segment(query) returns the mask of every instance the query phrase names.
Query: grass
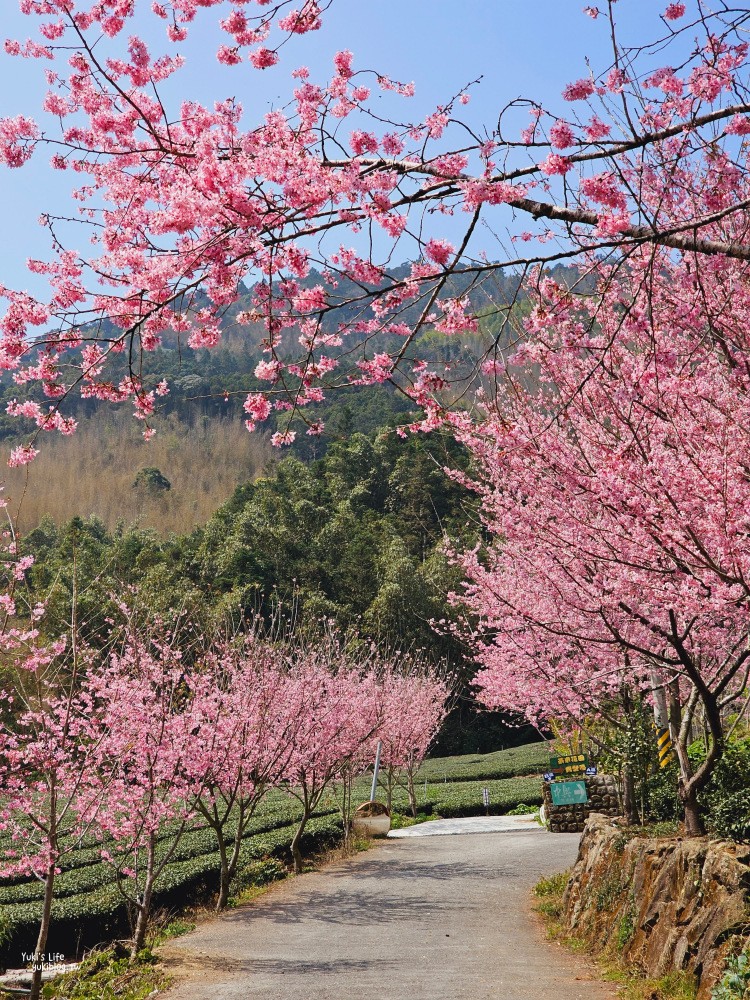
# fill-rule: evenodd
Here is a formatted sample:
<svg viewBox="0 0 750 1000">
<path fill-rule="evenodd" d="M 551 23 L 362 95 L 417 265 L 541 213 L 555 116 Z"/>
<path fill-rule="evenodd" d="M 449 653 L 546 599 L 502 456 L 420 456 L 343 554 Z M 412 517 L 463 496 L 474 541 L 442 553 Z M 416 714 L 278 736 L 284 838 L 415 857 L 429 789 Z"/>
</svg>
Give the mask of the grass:
<svg viewBox="0 0 750 1000">
<path fill-rule="evenodd" d="M 146 949 L 141 953 L 137 962 L 131 964 L 128 959 L 115 949 L 108 949 L 90 954 L 76 970 L 59 977 L 44 985 L 43 994 L 45 1000 L 121 1000 L 143 1000 L 167 989 L 172 980 L 156 965 L 153 954 Z"/>
<path fill-rule="evenodd" d="M 565 871 L 542 879 L 534 887 L 533 892 L 538 901 L 534 909 L 550 921 L 556 921 L 562 916 L 562 900 L 569 876 L 569 871 Z"/>
<path fill-rule="evenodd" d="M 185 935 L 196 928 L 195 922 L 180 917 L 176 918 L 169 919 L 160 926 L 156 923 L 152 928 L 152 946 L 155 947 L 167 941 Z"/>
<path fill-rule="evenodd" d="M 570 873 L 568 869 L 567 870 L 541 879 L 535 886 L 533 891 L 535 896 L 539 898 L 560 897 L 561 899 L 568 882 Z"/>
<path fill-rule="evenodd" d="M 616 983 L 618 995 L 623 1000 L 695 1000 L 697 993 L 697 984 L 694 976 L 684 972 L 671 972 L 657 979 L 650 979 L 642 975 L 636 970 L 623 968 L 622 964 L 609 965 L 605 962 L 600 962 L 602 977 L 607 981 Z"/>
</svg>

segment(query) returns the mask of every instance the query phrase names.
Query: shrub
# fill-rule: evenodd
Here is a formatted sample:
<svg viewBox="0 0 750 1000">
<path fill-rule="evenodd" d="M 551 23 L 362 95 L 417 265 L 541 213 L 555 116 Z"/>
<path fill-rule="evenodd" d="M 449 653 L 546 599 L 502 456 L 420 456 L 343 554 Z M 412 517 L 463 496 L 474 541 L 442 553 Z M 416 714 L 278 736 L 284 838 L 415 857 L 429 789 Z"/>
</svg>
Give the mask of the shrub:
<svg viewBox="0 0 750 1000">
<path fill-rule="evenodd" d="M 702 802 L 707 814 L 707 824 L 710 830 L 721 838 L 739 841 L 750 841 L 750 737 L 738 740 L 730 741 L 722 758 L 717 765 L 710 782 L 702 797 Z"/>
<path fill-rule="evenodd" d="M 738 955 L 728 958 L 724 975 L 712 992 L 712 1000 L 742 1000 L 750 994 L 750 951 L 745 950 Z"/>
<path fill-rule="evenodd" d="M 618 951 L 622 952 L 627 946 L 633 937 L 635 930 L 636 915 L 633 901 L 631 900 L 630 906 L 618 922 L 615 942 Z"/>
<path fill-rule="evenodd" d="M 647 809 L 647 815 L 649 819 L 657 821 L 675 821 L 681 819 L 683 814 L 683 808 L 678 795 L 677 784 L 677 767 L 671 766 L 662 770 L 658 770 L 649 776 L 646 783 Z"/>
<path fill-rule="evenodd" d="M 251 862 L 240 869 L 234 878 L 231 888 L 231 895 L 237 895 L 250 887 L 265 886 L 287 877 L 287 869 L 278 858 L 269 857 Z"/>
<path fill-rule="evenodd" d="M 525 804 L 524 802 L 520 802 L 518 805 L 508 811 L 506 814 L 510 816 L 536 814 L 539 810 L 538 806 Z"/>
</svg>

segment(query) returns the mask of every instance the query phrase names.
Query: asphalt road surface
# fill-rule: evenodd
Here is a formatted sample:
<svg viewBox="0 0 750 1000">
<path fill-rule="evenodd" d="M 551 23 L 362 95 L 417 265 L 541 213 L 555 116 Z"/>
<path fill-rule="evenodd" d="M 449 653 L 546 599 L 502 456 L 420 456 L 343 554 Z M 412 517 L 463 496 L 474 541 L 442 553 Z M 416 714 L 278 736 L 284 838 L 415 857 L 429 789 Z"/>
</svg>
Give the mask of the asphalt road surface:
<svg viewBox="0 0 750 1000">
<path fill-rule="evenodd" d="M 547 941 L 531 907 L 530 889 L 540 877 L 569 867 L 575 859 L 579 837 L 574 834 L 549 834 L 538 828 L 519 831 L 387 840 L 365 853 L 317 872 L 286 880 L 254 903 L 209 922 L 160 949 L 176 984 L 166 995 L 167 1000 L 336 1000 L 347 998 L 389 1000 L 609 1000 L 616 995 L 613 986 L 599 982 L 590 963 Z"/>
</svg>

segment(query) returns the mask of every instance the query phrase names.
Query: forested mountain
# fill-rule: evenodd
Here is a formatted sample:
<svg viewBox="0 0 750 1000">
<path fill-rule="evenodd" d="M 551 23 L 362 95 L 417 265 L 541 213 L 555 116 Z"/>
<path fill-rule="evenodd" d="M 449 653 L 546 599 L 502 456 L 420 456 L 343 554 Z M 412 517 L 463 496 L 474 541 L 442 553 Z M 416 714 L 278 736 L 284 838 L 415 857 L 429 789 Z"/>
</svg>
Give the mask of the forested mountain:
<svg viewBox="0 0 750 1000">
<path fill-rule="evenodd" d="M 170 393 L 156 397 L 155 439 L 147 444 L 142 438 L 143 423 L 132 418 L 130 409 L 71 394 L 62 402 L 63 411 L 78 421 L 78 432 L 70 438 L 39 432 L 33 422 L 6 414 L 9 401 L 30 398 L 49 406 L 37 385 L 17 385 L 9 372 L 0 374 L 0 441 L 7 450 L 15 443 L 27 442 L 33 435 L 41 454 L 29 468 L 7 470 L 5 483 L 23 532 L 34 527 L 46 513 L 59 523 L 73 516 L 97 515 L 110 530 L 121 520 L 156 528 L 162 534 L 187 531 L 203 523 L 236 486 L 256 476 L 279 456 L 267 443 L 269 435 L 289 423 L 288 413 L 272 414 L 264 434 L 248 435 L 244 429 L 242 404 L 247 394 L 263 387 L 253 372 L 263 355 L 264 328 L 261 324 L 237 325 L 236 316 L 252 306 L 252 294 L 247 288 L 225 315 L 221 341 L 214 349 L 192 349 L 174 335 L 165 337 L 161 348 L 137 357 L 137 369 L 147 388 L 165 376 Z M 412 401 L 393 385 L 357 386 L 343 384 L 327 392 L 325 401 L 292 418 L 291 426 L 298 434 L 287 452 L 306 461 L 322 457 L 332 442 L 347 440 L 354 433 L 371 434 L 417 417 Z M 458 379 L 472 373 L 478 360 L 495 342 L 509 350 L 517 335 L 515 328 L 528 306 L 516 275 L 508 274 L 472 287 L 468 293 L 481 315 L 480 332 L 453 338 L 425 329 L 415 347 L 416 355 L 448 362 Z M 330 291 L 332 302 L 343 304 L 326 319 L 329 325 L 352 319 L 363 290 L 344 278 Z M 138 489 L 138 476 L 155 467 L 171 486 L 168 492 Z M 352 348 L 351 363 L 376 349 L 391 346 L 382 338 Z M 576 269 L 559 266 L 551 270 L 556 279 L 571 284 L 580 278 Z M 445 287 L 445 297 L 464 291 L 470 278 L 454 276 Z M 114 376 L 125 377 L 129 360 L 121 353 L 112 357 Z M 324 422 L 324 435 L 308 436 L 306 420 Z M 396 280 L 406 274 L 408 265 L 402 265 L 390 274 Z M 415 306 L 401 314 L 404 321 L 416 319 Z M 323 278 L 315 273 L 305 280 L 312 285 Z M 200 296 L 191 306 L 200 308 Z"/>
<path fill-rule="evenodd" d="M 260 613 L 268 622 L 281 614 L 301 629 L 315 629 L 323 619 L 392 648 L 419 648 L 463 677 L 459 706 L 442 739 L 444 751 L 492 749 L 516 739 L 500 719 L 465 719 L 471 670 L 464 647 L 447 626 L 436 632 L 433 621 L 456 621 L 447 595 L 461 584 L 445 546 L 472 546 L 481 536 L 473 497 L 449 478 L 443 469 L 464 467 L 466 456 L 450 437 L 438 434 L 400 438 L 391 428 L 418 416 L 411 401 L 394 387 L 342 387 L 312 417 L 326 421 L 326 435 L 314 438 L 302 433 L 283 456 L 267 445 L 267 435 L 248 435 L 241 422 L 244 394 L 260 386 L 253 372 L 262 355 L 261 328 L 233 326 L 233 310 L 228 311 L 222 343 L 212 350 L 193 350 L 168 339 L 156 354 L 144 354 L 140 362 L 146 384 L 156 370 L 170 382 L 170 393 L 160 400 L 155 440 L 145 443 L 129 413 L 93 400 L 70 399 L 68 411 L 79 420 L 79 431 L 68 439 L 45 434 L 41 456 L 27 469 L 8 471 L 6 489 L 35 563 L 27 578 L 34 598 L 48 597 L 46 628 L 52 635 L 70 621 L 74 591 L 79 625 L 98 642 L 105 642 L 114 596 L 130 591 L 153 614 L 173 617 L 178 611 L 198 629 L 231 628 Z M 471 366 L 495 339 L 509 341 L 506 312 L 518 293 L 517 277 L 471 291 L 481 297 L 482 327 L 475 335 L 450 339 L 429 330 L 422 334 L 418 351 Z M 0 417 L 0 436 L 19 435 L 19 421 Z M 2 384 L 3 404 L 22 393 L 6 376 Z M 512 307 L 521 314 L 527 305 L 521 300 Z M 246 307 L 249 292 L 233 309 Z M 342 300 L 354 290 L 338 288 Z M 462 291 L 456 278 L 451 294 Z"/>
<path fill-rule="evenodd" d="M 25 547 L 37 560 L 27 576 L 32 598 L 48 595 L 49 608 L 45 626 L 52 635 L 70 621 L 74 591 L 79 627 L 98 644 L 106 641 L 114 601 L 128 592 L 152 614 L 175 620 L 178 612 L 190 626 L 208 631 L 234 628 L 259 613 L 269 623 L 280 615 L 299 629 L 315 630 L 323 619 L 391 648 L 418 649 L 463 677 L 462 699 L 471 669 L 461 642 L 444 629 L 436 633 L 431 622 L 457 619 L 446 595 L 461 584 L 445 548 L 447 538 L 462 546 L 475 543 L 480 533 L 473 497 L 445 476 L 444 467 L 459 467 L 466 461 L 460 447 L 441 434 L 404 439 L 386 432 L 370 437 L 360 434 L 330 445 L 324 457 L 309 463 L 287 456 L 267 475 L 238 487 L 201 529 L 162 539 L 152 530 L 122 524 L 111 532 L 95 517 L 77 517 L 58 527 L 49 517 L 26 536 Z M 467 704 L 462 702 L 443 738 L 444 749 L 484 749 L 515 740 L 498 715 L 481 723 L 466 720 Z"/>
<path fill-rule="evenodd" d="M 226 309 L 222 324 L 222 339 L 216 347 L 193 349 L 175 335 L 165 334 L 159 349 L 131 360 L 125 352 L 110 356 L 112 381 L 128 374 L 131 363 L 147 387 L 164 377 L 169 385 L 169 394 L 157 400 L 157 419 L 175 414 L 189 426 L 200 416 L 236 419 L 242 415 L 242 403 L 246 394 L 266 386 L 254 376 L 255 367 L 263 357 L 264 325 L 256 322 L 238 324 L 237 316 L 253 310 L 252 290 L 243 289 L 236 302 Z M 448 361 L 457 371 L 463 362 L 469 368 L 494 341 L 505 347 L 515 339 L 507 315 L 511 306 L 517 319 L 525 311 L 526 301 L 519 274 L 497 275 L 473 286 L 469 276 L 452 276 L 440 297 L 447 299 L 466 293 L 481 317 L 480 333 L 451 338 L 426 329 L 414 348 L 420 358 Z M 312 414 L 311 419 L 325 419 L 332 439 L 357 431 L 368 433 L 411 410 L 411 401 L 381 386 L 372 392 L 344 385 L 329 394 L 330 399 Z M 17 385 L 7 371 L 0 376 L 0 438 L 20 438 L 35 431 L 34 423 L 6 415 L 7 403 L 12 399 L 34 398 L 46 404 L 37 385 Z M 361 300 L 367 290 L 342 277 L 328 293 L 333 308 L 324 321 L 324 329 L 333 330 L 340 323 L 353 323 L 363 307 Z M 64 412 L 80 420 L 100 416 L 112 406 L 71 393 L 62 405 Z M 392 334 L 372 338 L 366 343 L 349 343 L 349 364 L 399 343 L 401 339 Z M 296 441 L 295 453 L 302 457 L 318 457 L 325 444 Z M 572 283 L 579 277 L 576 269 L 559 265 L 547 272 L 558 281 Z M 407 325 L 415 323 L 423 306 L 418 304 L 401 308 L 398 318 Z M 323 276 L 314 271 L 301 283 L 310 286 L 326 282 Z M 388 278 L 398 280 L 407 274 L 409 266 L 405 264 L 392 270 Z M 93 338 L 113 333 L 103 327 L 89 330 Z M 197 294 L 188 309 L 195 311 L 201 309 L 202 297 Z"/>
</svg>

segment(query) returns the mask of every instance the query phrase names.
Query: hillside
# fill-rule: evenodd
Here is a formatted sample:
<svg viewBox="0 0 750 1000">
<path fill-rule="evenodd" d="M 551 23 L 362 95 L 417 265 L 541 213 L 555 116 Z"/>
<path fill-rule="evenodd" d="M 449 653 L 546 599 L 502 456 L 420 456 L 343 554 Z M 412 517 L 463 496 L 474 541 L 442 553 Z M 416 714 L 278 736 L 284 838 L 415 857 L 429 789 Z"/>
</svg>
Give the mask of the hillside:
<svg viewBox="0 0 750 1000">
<path fill-rule="evenodd" d="M 158 436 L 146 446 L 141 437 L 142 423 L 132 419 L 131 408 L 81 398 L 72 392 L 62 408 L 79 422 L 78 432 L 70 439 L 54 434 L 37 434 L 35 444 L 42 452 L 29 470 L 9 470 L 4 479 L 23 532 L 32 528 L 47 514 L 58 524 L 74 516 L 97 515 L 110 530 L 120 521 L 148 526 L 162 533 L 187 531 L 204 522 L 238 484 L 254 477 L 278 456 L 261 435 L 248 435 L 243 426 L 242 403 L 247 393 L 262 387 L 253 373 L 262 356 L 264 329 L 261 324 L 237 325 L 236 315 L 252 305 L 252 292 L 243 288 L 237 301 L 225 313 L 221 343 L 212 350 L 189 348 L 170 335 L 156 352 L 143 352 L 136 362 L 145 386 L 166 377 L 171 391 L 158 399 L 153 422 Z M 321 438 L 307 436 L 305 420 L 298 416 L 291 424 L 298 432 L 295 444 L 285 452 L 308 462 L 322 457 L 331 443 L 407 421 L 415 414 L 411 400 L 391 386 L 343 387 L 330 391 L 326 402 L 305 410 L 307 420 L 323 420 L 327 430 Z M 480 334 L 451 339 L 428 330 L 421 335 L 414 351 L 419 357 L 450 362 L 456 378 L 471 377 L 477 361 L 496 340 L 508 350 L 515 339 L 508 321 L 508 306 L 518 297 L 519 278 L 512 274 L 472 288 L 470 298 L 481 314 Z M 28 441 L 37 430 L 32 421 L 8 416 L 5 411 L 10 400 L 32 398 L 45 404 L 38 386 L 18 386 L 7 371 L 0 379 L 0 447 L 8 451 L 12 444 Z M 358 310 L 348 302 L 360 289 L 343 280 L 330 296 L 340 303 L 326 322 L 331 325 L 354 322 Z M 170 483 L 171 489 L 152 496 L 132 487 L 140 470 L 155 467 Z M 390 336 L 353 346 L 347 364 L 374 350 L 392 349 L 399 339 Z M 114 357 L 111 378 L 124 377 L 127 372 L 125 355 Z M 458 294 L 467 288 L 468 278 L 456 277 L 446 289 L 446 296 Z M 268 420 L 267 437 L 288 417 L 283 413 Z M 559 280 L 574 280 L 574 269 L 556 268 Z M 416 319 L 415 307 L 399 316 L 405 323 Z M 523 295 L 512 309 L 523 313 Z M 391 273 L 396 279 L 408 266 L 403 265 Z M 313 273 L 307 280 L 312 285 L 322 277 Z M 197 297 L 191 308 L 198 309 L 202 301 Z"/>
<path fill-rule="evenodd" d="M 75 516 L 96 517 L 111 531 L 120 523 L 152 528 L 162 535 L 187 532 L 206 522 L 239 484 L 255 478 L 276 458 L 266 436 L 248 434 L 239 420 L 198 418 L 185 422 L 173 413 L 160 422 L 160 432 L 150 442 L 144 442 L 140 425 L 124 410 L 111 410 L 99 416 L 83 418 L 75 435 L 47 439 L 37 459 L 29 466 L 5 470 L 5 491 L 22 535 L 34 528 L 46 517 L 61 525 Z M 144 470 L 158 469 L 167 485 L 152 484 Z"/>
</svg>

